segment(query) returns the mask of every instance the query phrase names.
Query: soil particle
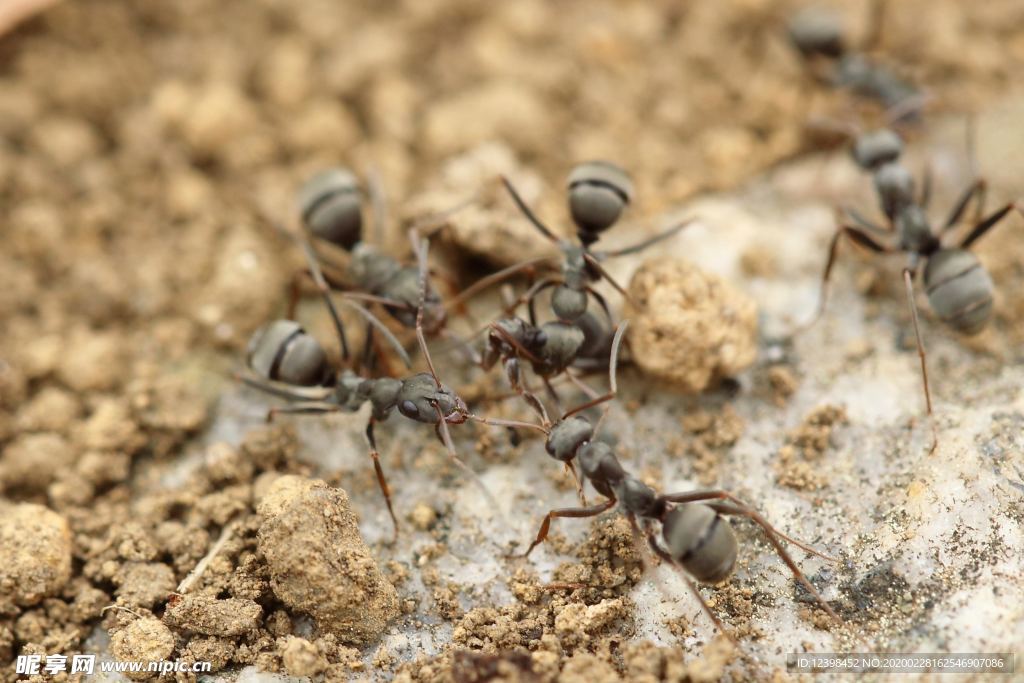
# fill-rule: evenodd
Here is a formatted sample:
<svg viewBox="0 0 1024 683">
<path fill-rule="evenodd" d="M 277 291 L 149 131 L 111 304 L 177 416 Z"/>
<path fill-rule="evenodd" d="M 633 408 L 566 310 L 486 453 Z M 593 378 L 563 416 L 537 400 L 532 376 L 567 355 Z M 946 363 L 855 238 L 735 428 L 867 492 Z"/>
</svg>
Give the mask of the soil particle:
<svg viewBox="0 0 1024 683">
<path fill-rule="evenodd" d="M 114 580 L 118 585 L 115 594 L 121 604 L 131 607 L 138 607 L 152 609 L 156 603 L 164 601 L 174 591 L 176 584 L 174 570 L 166 564 L 151 562 L 132 562 L 124 564 Z"/>
<path fill-rule="evenodd" d="M 140 662 L 144 663 L 167 660 L 174 649 L 174 636 L 166 626 L 154 617 L 145 617 L 131 622 L 128 626 L 113 633 L 111 637 L 110 650 L 119 662 Z M 153 677 L 156 673 L 144 672 L 125 672 L 133 680 L 143 680 Z"/>
<path fill-rule="evenodd" d="M 8 444 L 0 457 L 0 490 L 16 492 L 21 495 L 44 492 L 60 472 L 73 463 L 75 454 L 65 438 L 55 433 L 24 434 Z"/>
<path fill-rule="evenodd" d="M 236 598 L 217 599 L 203 594 L 194 595 L 175 595 L 169 600 L 163 617 L 164 623 L 178 631 L 197 633 L 210 636 L 233 637 L 239 636 L 255 631 L 262 621 L 263 611 L 259 605 L 251 600 Z"/>
<path fill-rule="evenodd" d="M 321 656 L 314 644 L 304 638 L 292 636 L 288 636 L 281 648 L 281 657 L 285 671 L 291 676 L 315 676 L 323 672 L 327 667 L 327 660 Z"/>
<path fill-rule="evenodd" d="M 799 427 L 791 431 L 787 436 L 787 443 L 780 449 L 775 466 L 778 484 L 799 490 L 815 490 L 824 488 L 829 478 L 817 462 L 830 446 L 834 429 L 838 426 L 847 422 L 846 412 L 841 406 L 825 405 L 814 409 L 805 418 Z"/>
<path fill-rule="evenodd" d="M 364 643 L 376 639 L 399 610 L 396 591 L 383 575 L 359 534 L 355 519 L 344 491 L 332 488 L 320 481 L 312 481 L 289 474 L 276 480 L 257 507 L 263 522 L 259 531 L 259 549 L 268 562 L 273 591 L 287 606 L 314 617 L 321 632 L 334 634 L 345 643 Z"/>
<path fill-rule="evenodd" d="M 705 273 L 686 261 L 667 258 L 657 258 L 646 261 L 634 275 L 628 288 L 635 305 L 626 313 L 631 322 L 629 337 L 635 361 L 646 373 L 669 382 L 678 389 L 694 393 L 702 391 L 715 380 L 733 376 L 750 365 L 756 357 L 757 306 L 751 298 L 717 276 Z"/>
<path fill-rule="evenodd" d="M 592 637 L 629 613 L 627 602 L 620 598 L 603 600 L 593 605 L 574 603 L 567 605 L 556 614 L 554 620 L 554 630 L 564 648 L 574 650 Z"/>
<path fill-rule="evenodd" d="M 10 604 L 25 606 L 35 605 L 48 596 L 57 594 L 71 578 L 72 540 L 71 531 L 66 520 L 60 515 L 45 507 L 31 503 L 13 504 L 0 501 L 0 561 L 0 612 L 10 611 Z"/>
</svg>

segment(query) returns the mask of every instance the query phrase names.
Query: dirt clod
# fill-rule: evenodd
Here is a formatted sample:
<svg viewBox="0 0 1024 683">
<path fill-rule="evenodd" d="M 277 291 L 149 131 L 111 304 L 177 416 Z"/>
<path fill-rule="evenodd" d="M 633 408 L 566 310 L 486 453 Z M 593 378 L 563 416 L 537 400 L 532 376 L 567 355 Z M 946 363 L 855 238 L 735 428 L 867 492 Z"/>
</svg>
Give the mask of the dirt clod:
<svg viewBox="0 0 1024 683">
<path fill-rule="evenodd" d="M 259 549 L 267 559 L 274 593 L 289 607 L 308 614 L 315 619 L 321 632 L 334 634 L 345 643 L 364 643 L 376 639 L 399 610 L 396 591 L 383 575 L 361 538 L 345 492 L 320 482 L 288 474 L 274 482 L 257 508 L 263 520 L 259 532 Z"/>
<path fill-rule="evenodd" d="M 251 600 L 236 598 L 218 599 L 200 594 L 196 595 L 173 596 L 164 615 L 164 623 L 178 630 L 213 636 L 230 637 L 239 636 L 254 631 L 262 621 L 263 611 L 259 605 Z"/>
<path fill-rule="evenodd" d="M 688 262 L 676 259 L 654 258 L 644 263 L 633 276 L 628 290 L 636 306 L 627 312 L 630 322 L 629 337 L 637 364 L 646 372 L 688 392 L 700 392 L 716 379 L 730 377 L 749 366 L 756 357 L 757 307 L 751 298 L 720 278 L 703 272 Z"/>
<path fill-rule="evenodd" d="M 174 637 L 170 630 L 155 617 L 145 617 L 134 621 L 124 628 L 114 633 L 111 638 L 110 648 L 116 659 L 122 662 L 139 662 L 144 664 L 162 661 L 169 658 L 174 648 Z M 134 680 L 144 680 L 157 675 L 146 671 L 125 673 Z"/>
<path fill-rule="evenodd" d="M 61 590 L 71 577 L 72 537 L 67 521 L 60 515 L 43 506 L 29 503 L 13 504 L 0 502 L 0 568 L 0 610 L 8 612 L 10 603 L 23 606 L 33 605 Z"/>
</svg>

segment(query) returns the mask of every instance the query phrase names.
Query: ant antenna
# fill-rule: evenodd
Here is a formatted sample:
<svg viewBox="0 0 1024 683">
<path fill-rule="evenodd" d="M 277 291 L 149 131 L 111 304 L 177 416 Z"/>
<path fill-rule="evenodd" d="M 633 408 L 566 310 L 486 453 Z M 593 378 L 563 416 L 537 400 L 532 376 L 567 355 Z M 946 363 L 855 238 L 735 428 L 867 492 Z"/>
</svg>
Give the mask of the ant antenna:
<svg viewBox="0 0 1024 683">
<path fill-rule="evenodd" d="M 419 271 L 419 297 L 415 327 L 418 342 L 430 372 L 438 389 L 442 387 L 431 358 L 426 342 L 422 326 L 423 312 L 425 304 L 428 272 L 427 259 L 429 244 L 427 239 L 421 239 L 414 228 L 409 230 L 409 238 L 417 258 Z"/>
<path fill-rule="evenodd" d="M 501 175 L 500 178 L 516 205 L 528 220 L 548 239 L 557 245 L 563 242 L 545 225 L 540 220 L 524 201 L 506 176 Z"/>
<path fill-rule="evenodd" d="M 300 230 L 296 233 L 290 233 L 298 242 L 304 254 L 311 275 L 328 309 L 336 330 L 341 346 L 343 360 L 348 361 L 350 357 L 350 353 L 347 338 L 339 315 L 330 295 L 330 290 L 319 266 L 316 254 L 308 240 Z"/>
</svg>

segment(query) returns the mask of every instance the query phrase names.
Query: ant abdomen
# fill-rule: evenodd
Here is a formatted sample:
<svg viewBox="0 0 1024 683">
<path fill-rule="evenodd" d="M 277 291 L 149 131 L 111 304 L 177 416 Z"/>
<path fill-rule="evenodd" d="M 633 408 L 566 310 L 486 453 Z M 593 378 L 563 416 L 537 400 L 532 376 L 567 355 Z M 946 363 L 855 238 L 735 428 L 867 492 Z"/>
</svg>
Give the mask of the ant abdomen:
<svg viewBox="0 0 1024 683">
<path fill-rule="evenodd" d="M 620 167 L 611 163 L 602 161 L 592 161 L 576 165 L 568 177 L 568 193 L 570 214 L 579 231 L 580 238 L 585 244 L 596 241 L 598 234 L 608 229 L 618 220 L 626 206 L 632 201 L 633 185 L 628 173 Z"/>
<path fill-rule="evenodd" d="M 842 25 L 838 16 L 831 12 L 817 7 L 808 7 L 791 16 L 788 27 L 789 38 L 795 47 L 806 57 L 817 55 L 833 58 L 841 56 L 845 51 L 845 47 L 842 34 Z"/>
<path fill-rule="evenodd" d="M 971 335 L 979 333 L 986 325 L 991 316 L 993 304 L 993 281 L 984 267 L 973 253 L 963 249 L 950 248 L 938 251 L 929 257 L 924 272 L 924 282 L 930 306 L 942 321 L 961 333 Z"/>
<path fill-rule="evenodd" d="M 724 580 L 732 573 L 737 555 L 737 541 L 729 523 L 710 507 L 702 504 L 690 504 L 674 508 L 668 512 L 663 522 L 663 537 L 670 555 L 698 580 L 707 583 L 717 583 Z"/>
<path fill-rule="evenodd" d="M 263 378 L 298 386 L 312 386 L 324 383 L 330 373 L 330 367 L 325 351 L 315 338 L 307 334 L 299 324 L 290 320 L 276 320 L 255 331 L 249 342 L 247 352 L 249 368 Z"/>
<path fill-rule="evenodd" d="M 344 168 L 335 168 L 322 171 L 313 176 L 299 189 L 298 206 L 303 222 L 313 235 L 338 246 L 348 251 L 362 239 L 362 197 L 357 178 L 352 172 Z"/>
</svg>

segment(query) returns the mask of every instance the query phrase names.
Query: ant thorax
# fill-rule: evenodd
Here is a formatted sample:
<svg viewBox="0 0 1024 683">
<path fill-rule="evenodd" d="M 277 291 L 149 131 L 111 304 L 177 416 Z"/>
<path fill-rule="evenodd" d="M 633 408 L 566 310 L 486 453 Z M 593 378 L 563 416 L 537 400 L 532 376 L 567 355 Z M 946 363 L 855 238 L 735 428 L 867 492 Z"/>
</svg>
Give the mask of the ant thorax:
<svg viewBox="0 0 1024 683">
<path fill-rule="evenodd" d="M 895 217 L 895 226 L 899 235 L 901 248 L 912 253 L 926 256 L 938 250 L 940 246 L 939 240 L 934 234 L 928 219 L 923 209 L 916 204 L 909 204 L 899 209 Z"/>
<path fill-rule="evenodd" d="M 401 264 L 395 259 L 374 246 L 365 242 L 360 242 L 353 248 L 351 262 L 349 267 L 352 279 L 368 292 L 379 292 L 402 268 Z"/>
</svg>

